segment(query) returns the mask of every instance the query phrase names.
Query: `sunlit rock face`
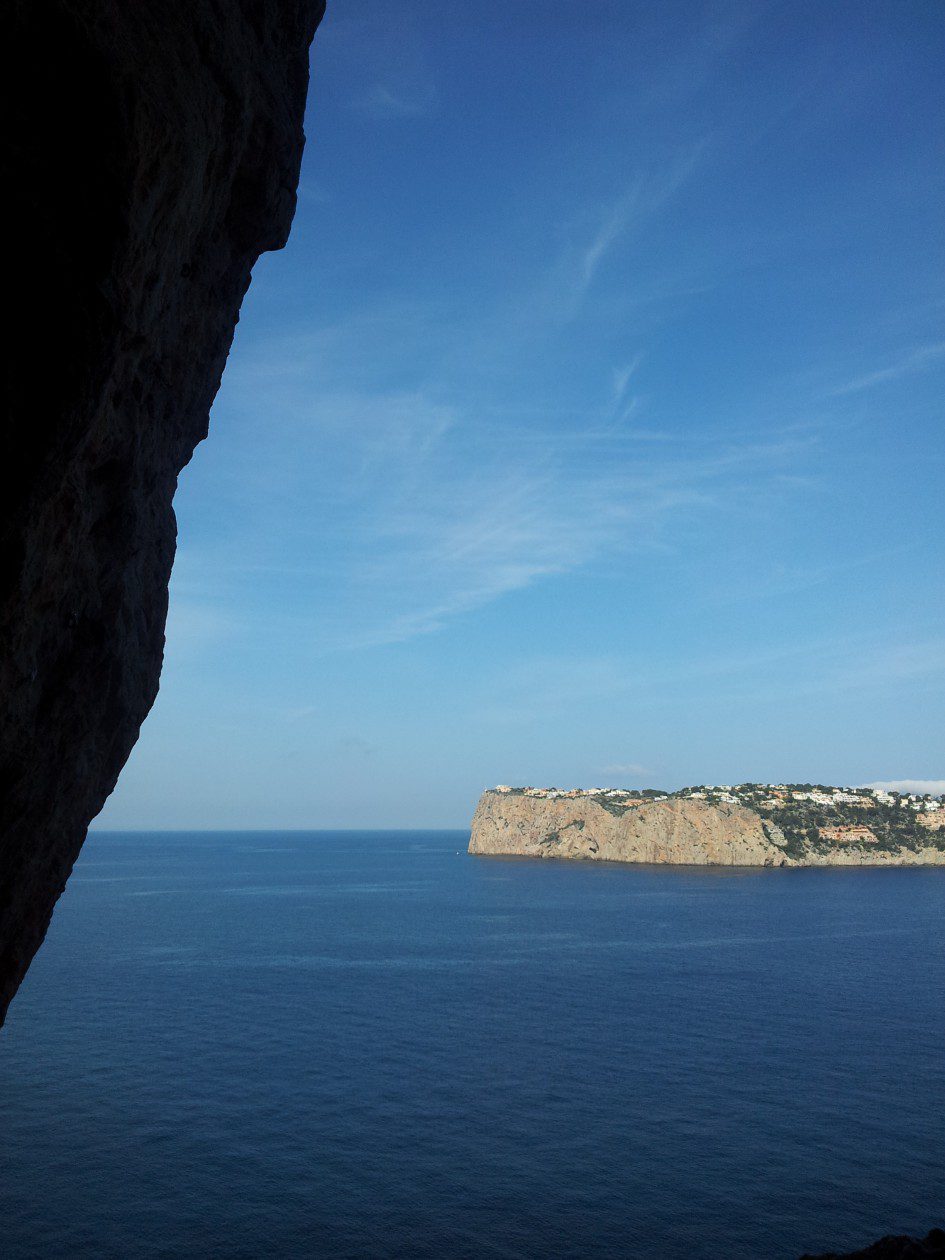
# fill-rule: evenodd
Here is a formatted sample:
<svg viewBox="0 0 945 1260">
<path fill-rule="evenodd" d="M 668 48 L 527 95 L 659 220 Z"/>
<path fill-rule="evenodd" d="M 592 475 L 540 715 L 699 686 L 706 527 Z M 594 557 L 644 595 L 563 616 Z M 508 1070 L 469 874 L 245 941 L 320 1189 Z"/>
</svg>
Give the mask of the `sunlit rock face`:
<svg viewBox="0 0 945 1260">
<path fill-rule="evenodd" d="M 827 852 L 810 848 L 792 854 L 783 831 L 771 820 L 737 802 L 716 804 L 705 800 L 679 797 L 634 801 L 630 807 L 608 804 L 605 797 L 583 794 L 558 796 L 536 795 L 500 788 L 482 793 L 472 821 L 469 852 L 473 854 L 707 866 L 856 866 L 945 865 L 945 848 L 929 845 L 880 851 L 871 846 L 832 846 Z"/>
<path fill-rule="evenodd" d="M 0 560 L 0 1020 L 40 943 L 89 825 L 112 789 L 157 693 L 176 528 L 171 504 L 178 474 L 204 435 L 253 263 L 261 252 L 285 245 L 295 205 L 311 39 L 323 12 L 323 0 L 161 0 L 160 4 L 105 0 L 16 0 L 3 23 L 12 114 L 6 118 L 5 190 L 14 221 L 5 249 L 5 304 L 14 321 L 0 471 L 3 498 Z"/>
<path fill-rule="evenodd" d="M 546 799 L 488 791 L 481 796 L 473 819 L 469 849 L 470 853 L 675 864 L 779 866 L 792 863 L 767 832 L 775 832 L 758 815 L 736 804 L 716 807 L 697 800 L 669 800 L 644 802 L 619 814 L 610 813 L 597 799 L 587 796 L 570 799 Z"/>
</svg>

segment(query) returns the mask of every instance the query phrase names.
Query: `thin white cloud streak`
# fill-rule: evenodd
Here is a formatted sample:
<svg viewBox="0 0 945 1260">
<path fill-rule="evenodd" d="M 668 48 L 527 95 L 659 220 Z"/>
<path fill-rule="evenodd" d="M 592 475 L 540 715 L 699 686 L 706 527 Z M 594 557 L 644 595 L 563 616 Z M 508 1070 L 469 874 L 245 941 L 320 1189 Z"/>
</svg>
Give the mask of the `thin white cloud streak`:
<svg viewBox="0 0 945 1260">
<path fill-rule="evenodd" d="M 556 267 L 557 278 L 553 277 L 553 282 L 560 286 L 564 310 L 570 314 L 574 313 L 594 283 L 605 261 L 621 241 L 636 234 L 669 203 L 690 179 L 706 156 L 709 144 L 704 139 L 690 146 L 659 170 L 636 174 L 606 211 L 590 239 L 578 249 L 576 259 L 565 257 Z"/>
<path fill-rule="evenodd" d="M 182 598 L 206 599 L 210 589 L 264 583 L 311 592 L 308 633 L 315 651 L 359 648 L 403 641 L 440 630 L 451 621 L 544 580 L 599 562 L 625 568 L 635 552 L 684 546 L 685 532 L 714 515 L 771 510 L 777 478 L 799 462 L 811 439 L 705 444 L 698 454 L 665 444 L 644 444 L 628 457 L 623 434 L 610 449 L 605 438 L 588 444 L 579 430 L 533 428 L 533 441 L 523 449 L 514 426 L 504 439 L 499 429 L 485 442 L 476 423 L 416 392 L 383 396 L 332 395 L 295 402 L 291 430 L 292 465 L 286 469 L 284 431 L 270 463 L 260 438 L 253 468 L 234 470 L 242 496 L 266 514 L 266 528 L 256 528 L 251 511 L 239 533 L 200 555 L 193 545 L 184 546 L 174 587 Z M 233 588 L 228 598 L 245 604 Z"/>
<path fill-rule="evenodd" d="M 463 450 L 461 430 L 443 437 L 443 446 L 404 462 L 398 471 L 389 458 L 384 464 L 406 493 L 392 484 L 375 521 L 379 552 L 354 578 L 383 597 L 385 603 L 398 596 L 414 606 L 369 633 L 368 642 L 396 641 L 440 629 L 447 621 L 549 577 L 574 571 L 594 561 L 624 562 L 635 549 L 672 545 L 673 531 L 713 513 L 727 511 L 735 490 L 749 505 L 768 484 L 767 474 L 782 466 L 794 454 L 775 444 L 707 452 L 702 458 L 669 459 L 614 467 L 597 459 L 557 459 L 553 450 L 526 466 L 509 467 L 501 449 L 484 458 L 467 459 Z M 447 451 L 452 437 L 459 449 Z"/>
<path fill-rule="evenodd" d="M 613 402 L 616 407 L 623 401 L 629 382 L 638 370 L 643 360 L 642 354 L 636 354 L 627 364 L 613 370 Z M 638 401 L 633 398 L 630 402 L 630 409 Z"/>
<path fill-rule="evenodd" d="M 326 388 L 326 379 L 358 379 L 362 357 L 392 336 L 395 361 L 403 344 L 422 343 L 445 322 L 417 307 L 398 320 L 394 312 L 358 312 L 344 327 L 315 330 L 241 357 L 223 387 L 239 400 L 240 421 L 252 432 L 253 467 L 241 460 L 231 469 L 235 488 L 279 518 L 289 554 L 312 556 L 298 571 L 318 570 L 311 635 L 318 651 L 400 642 L 437 631 L 454 619 L 543 580 L 604 560 L 619 562 L 640 549 L 672 548 L 680 534 L 717 512 L 768 510 L 786 486 L 793 497 L 805 487 L 788 483 L 817 437 L 815 430 L 757 441 L 750 425 L 735 439 L 702 431 L 694 438 L 634 428 L 625 423 L 638 402 L 625 394 L 643 361 L 643 350 L 614 372 L 610 399 L 597 414 L 543 419 L 510 402 L 494 420 L 440 401 L 457 394 L 448 365 L 431 366 L 431 385 L 398 393 L 380 390 L 359 394 Z M 576 281 L 579 293 L 590 282 L 621 234 L 663 204 L 694 170 L 704 146 L 696 146 L 647 184 L 637 180 L 585 252 Z M 249 531 L 248 543 L 207 557 L 206 579 L 245 567 L 258 579 L 267 571 L 287 575 L 285 560 L 258 553 L 258 531 Z M 547 335 L 543 319 L 511 328 L 495 320 L 477 357 L 488 362 L 496 345 L 506 351 Z M 259 437 L 259 409 L 277 423 L 270 459 Z M 460 326 L 444 333 L 445 342 L 467 343 Z M 217 486 L 226 477 L 216 446 Z M 574 297 L 574 267 L 562 291 Z M 294 451 L 290 467 L 285 464 L 286 446 Z"/>
<path fill-rule="evenodd" d="M 431 113 L 436 103 L 436 93 L 432 85 L 427 83 L 416 83 L 395 89 L 384 83 L 378 82 L 354 100 L 353 105 L 357 111 L 369 117 L 379 120 L 403 119 L 420 117 Z"/>
<path fill-rule="evenodd" d="M 476 401 L 459 406 L 454 357 L 487 362 L 556 337 L 623 238 L 643 227 L 693 175 L 707 147 L 697 143 L 657 172 L 634 178 L 583 248 L 560 254 L 546 287 L 504 297 L 519 318 L 476 319 L 479 343 L 471 349 L 467 329 L 417 305 L 403 313 L 358 311 L 338 326 L 316 329 L 239 357 L 224 381 L 223 404 L 255 453 L 251 468 L 238 455 L 227 469 L 215 434 L 215 487 L 239 502 L 231 541 L 219 540 L 202 555 L 189 545 L 178 566 L 174 589 L 205 599 L 213 587 L 224 602 L 240 601 L 239 581 L 280 586 L 269 607 L 285 607 L 284 620 L 308 618 L 307 632 L 315 652 L 400 642 L 439 630 L 452 621 L 535 584 L 597 562 L 624 566 L 635 552 L 684 546 L 687 530 L 734 511 L 762 515 L 804 492 L 801 457 L 816 440 L 816 432 L 757 439 L 764 417 L 737 438 L 700 432 L 695 440 L 625 423 L 638 402 L 626 394 L 644 359 L 643 349 L 614 373 L 610 397 L 581 416 L 544 418 L 519 402 L 504 403 L 502 416 L 484 420 Z M 414 358 L 439 336 L 439 362 L 422 352 L 429 382 L 401 392 L 369 386 L 360 394 L 330 383 L 364 379 L 381 344 L 392 362 Z M 308 598 L 290 590 L 293 572 Z M 263 436 L 259 416 L 269 420 Z"/>
<path fill-rule="evenodd" d="M 585 291 L 592 283 L 603 258 L 616 242 L 628 229 L 640 198 L 641 186 L 638 180 L 629 192 L 610 212 L 593 239 L 583 250 L 580 257 L 580 288 Z"/>
<path fill-rule="evenodd" d="M 831 396 L 837 397 L 856 393 L 929 369 L 945 358 L 945 342 L 915 348 L 896 362 L 884 368 L 860 376 L 833 390 Z"/>
</svg>

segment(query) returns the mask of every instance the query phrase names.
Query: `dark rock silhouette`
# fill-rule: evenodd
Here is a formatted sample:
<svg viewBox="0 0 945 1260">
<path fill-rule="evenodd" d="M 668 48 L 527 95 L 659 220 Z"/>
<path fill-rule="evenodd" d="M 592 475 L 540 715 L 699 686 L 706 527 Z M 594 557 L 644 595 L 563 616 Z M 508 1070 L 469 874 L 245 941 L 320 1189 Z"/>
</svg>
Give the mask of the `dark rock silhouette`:
<svg viewBox="0 0 945 1260">
<path fill-rule="evenodd" d="M 851 1253 L 826 1253 L 817 1256 L 805 1255 L 800 1260 L 945 1260 L 945 1232 L 941 1229 L 932 1229 L 924 1239 L 916 1239 L 904 1235 L 886 1236 L 864 1249 Z"/>
<path fill-rule="evenodd" d="M 6 407 L 0 462 L 0 1019 L 40 944 L 88 828 L 113 787 L 157 693 L 176 528 L 171 503 L 179 472 L 203 437 L 253 263 L 261 252 L 284 246 L 295 207 L 310 45 L 325 0 L 15 0 L 4 22 L 8 106 L 5 186 L 13 222 L 5 253 L 6 306 L 14 321 L 7 338 Z"/>
</svg>

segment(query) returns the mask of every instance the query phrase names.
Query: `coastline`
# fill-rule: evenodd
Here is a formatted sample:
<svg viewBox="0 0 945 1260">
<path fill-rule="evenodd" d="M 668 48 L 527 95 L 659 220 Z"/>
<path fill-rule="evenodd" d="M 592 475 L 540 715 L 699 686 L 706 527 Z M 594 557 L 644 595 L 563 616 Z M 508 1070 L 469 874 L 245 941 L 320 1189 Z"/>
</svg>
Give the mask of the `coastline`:
<svg viewBox="0 0 945 1260">
<path fill-rule="evenodd" d="M 532 857 L 546 859 L 605 861 L 653 865 L 760 867 L 868 867 L 945 866 L 945 848 L 932 843 L 883 847 L 864 841 L 798 845 L 770 818 L 737 802 L 720 804 L 686 797 L 642 800 L 621 811 L 609 810 L 596 794 L 530 796 L 522 792 L 487 790 L 481 795 L 472 822 L 468 853 L 476 855 Z"/>
</svg>

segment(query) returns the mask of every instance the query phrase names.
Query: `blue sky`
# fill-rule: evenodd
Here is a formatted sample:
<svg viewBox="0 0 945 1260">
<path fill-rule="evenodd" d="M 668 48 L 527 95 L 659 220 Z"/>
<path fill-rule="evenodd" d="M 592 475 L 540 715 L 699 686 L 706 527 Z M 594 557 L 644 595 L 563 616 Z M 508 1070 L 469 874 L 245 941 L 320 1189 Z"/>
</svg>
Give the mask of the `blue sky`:
<svg viewBox="0 0 945 1260">
<path fill-rule="evenodd" d="M 464 826 L 482 788 L 495 782 L 679 786 L 689 782 L 945 780 L 945 425 L 945 12 L 938 0 L 771 4 L 483 2 L 334 3 L 317 37 L 298 213 L 289 247 L 258 264 L 206 441 L 182 476 L 177 501 L 180 535 L 162 690 L 101 827 Z"/>
</svg>

